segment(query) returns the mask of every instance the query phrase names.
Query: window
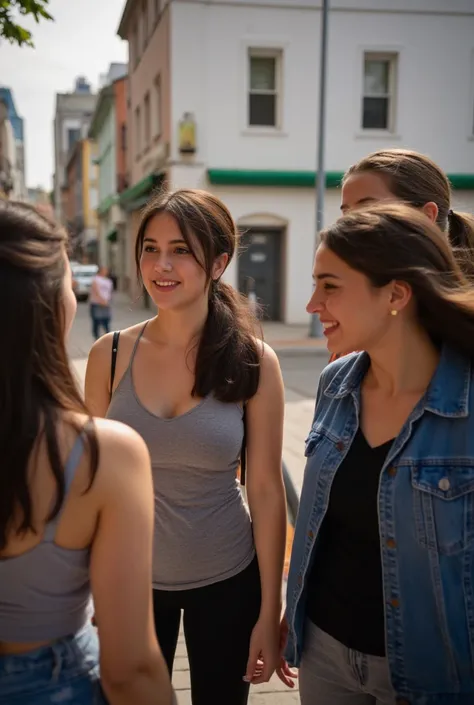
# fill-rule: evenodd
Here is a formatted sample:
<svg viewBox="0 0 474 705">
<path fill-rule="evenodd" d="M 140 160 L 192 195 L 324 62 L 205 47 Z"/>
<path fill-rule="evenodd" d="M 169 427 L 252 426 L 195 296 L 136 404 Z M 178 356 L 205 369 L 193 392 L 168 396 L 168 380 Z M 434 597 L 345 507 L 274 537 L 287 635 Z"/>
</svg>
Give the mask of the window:
<svg viewBox="0 0 474 705">
<path fill-rule="evenodd" d="M 362 121 L 362 129 L 371 129 L 392 131 L 394 126 L 394 107 L 396 72 L 397 55 L 385 55 L 369 53 L 364 54 L 364 75 Z"/>
<path fill-rule="evenodd" d="M 249 57 L 249 90 L 248 113 L 248 124 L 253 127 L 278 127 L 278 96 L 280 65 L 280 55 L 273 53 L 251 51 Z"/>
<path fill-rule="evenodd" d="M 122 153 L 123 152 L 125 152 L 127 148 L 127 126 L 124 122 L 121 126 L 121 131 L 120 129 L 121 135 L 121 140 L 120 145 Z"/>
<path fill-rule="evenodd" d="M 151 94 L 147 93 L 144 100 L 144 147 L 145 149 L 149 147 L 151 142 L 151 125 L 150 102 L 150 95 Z"/>
<path fill-rule="evenodd" d="M 161 76 L 157 76 L 155 80 L 155 92 L 154 124 L 154 133 L 155 137 L 160 137 L 162 128 L 161 121 L 161 104 Z"/>
<path fill-rule="evenodd" d="M 73 128 L 67 130 L 67 150 L 70 151 L 75 143 L 81 138 L 81 132 L 80 128 Z"/>
<path fill-rule="evenodd" d="M 140 107 L 135 108 L 135 119 L 136 141 L 136 151 L 135 149 L 137 159 L 139 158 L 141 151 L 141 118 Z"/>
<path fill-rule="evenodd" d="M 138 26 L 139 25 L 135 24 L 132 34 L 131 52 L 131 56 L 133 60 L 133 67 L 136 68 L 139 62 L 140 52 L 139 53 L 138 30 Z"/>
</svg>

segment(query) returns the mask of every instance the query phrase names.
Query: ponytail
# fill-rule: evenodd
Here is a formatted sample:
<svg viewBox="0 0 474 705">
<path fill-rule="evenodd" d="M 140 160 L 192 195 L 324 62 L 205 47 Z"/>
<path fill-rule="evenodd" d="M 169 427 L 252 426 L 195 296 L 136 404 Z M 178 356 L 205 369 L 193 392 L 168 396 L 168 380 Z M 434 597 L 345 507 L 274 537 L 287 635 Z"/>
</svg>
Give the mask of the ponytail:
<svg viewBox="0 0 474 705">
<path fill-rule="evenodd" d="M 472 281 L 474 281 L 474 217 L 466 213 L 460 213 L 450 210 L 448 214 L 448 229 L 449 239 L 457 260 L 465 275 Z"/>
<path fill-rule="evenodd" d="M 219 280 L 211 282 L 209 298 L 209 312 L 200 341 L 196 359 L 193 395 L 204 397 L 211 393 L 219 400 L 225 402 L 240 402 L 252 398 L 257 391 L 259 383 L 260 363 L 261 354 L 256 337 L 257 325 L 256 318 L 252 313 L 247 299 L 228 284 Z"/>
</svg>

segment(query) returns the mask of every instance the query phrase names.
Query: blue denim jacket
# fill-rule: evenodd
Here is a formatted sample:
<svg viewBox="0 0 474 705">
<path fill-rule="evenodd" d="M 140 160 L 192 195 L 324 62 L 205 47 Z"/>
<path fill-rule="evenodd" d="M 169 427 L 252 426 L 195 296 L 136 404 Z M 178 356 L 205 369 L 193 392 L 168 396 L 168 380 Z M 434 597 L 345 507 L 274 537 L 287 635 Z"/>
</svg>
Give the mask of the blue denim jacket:
<svg viewBox="0 0 474 705">
<path fill-rule="evenodd" d="M 385 602 L 386 648 L 393 686 L 400 703 L 418 705 L 474 705 L 474 387 L 471 361 L 445 346 L 435 374 L 424 396 L 414 409 L 391 448 L 380 476 L 378 506 Z M 356 434 L 360 409 L 360 387 L 369 365 L 367 353 L 356 353 L 336 361 L 325 368 L 320 381 L 313 424 L 306 445 L 307 462 L 296 528 L 287 589 L 287 613 L 289 636 L 285 655 L 290 665 L 299 666 L 303 646 L 307 581 L 320 528 L 327 509 L 333 479 Z"/>
</svg>

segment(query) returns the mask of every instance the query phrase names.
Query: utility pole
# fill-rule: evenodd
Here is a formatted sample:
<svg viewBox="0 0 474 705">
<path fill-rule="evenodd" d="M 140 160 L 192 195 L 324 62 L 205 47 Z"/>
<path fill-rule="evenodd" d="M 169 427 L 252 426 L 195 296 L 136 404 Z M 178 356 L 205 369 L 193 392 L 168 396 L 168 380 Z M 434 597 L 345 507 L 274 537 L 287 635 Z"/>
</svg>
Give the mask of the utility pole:
<svg viewBox="0 0 474 705">
<path fill-rule="evenodd" d="M 321 25 L 320 72 L 319 99 L 318 134 L 316 184 L 316 219 L 315 252 L 318 245 L 318 235 L 323 226 L 324 210 L 324 203 L 326 183 L 325 174 L 325 153 L 326 103 L 327 59 L 328 20 L 329 12 L 329 0 L 322 0 Z M 321 337 L 322 333 L 321 326 L 318 315 L 312 315 L 310 325 L 310 337 Z"/>
</svg>

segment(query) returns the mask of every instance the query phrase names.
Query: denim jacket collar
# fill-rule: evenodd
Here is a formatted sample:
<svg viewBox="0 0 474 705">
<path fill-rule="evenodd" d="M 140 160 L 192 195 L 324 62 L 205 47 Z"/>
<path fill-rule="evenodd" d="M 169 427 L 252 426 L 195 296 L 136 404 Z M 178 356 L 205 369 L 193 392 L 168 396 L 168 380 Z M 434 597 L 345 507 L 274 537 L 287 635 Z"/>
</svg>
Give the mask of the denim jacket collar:
<svg viewBox="0 0 474 705">
<path fill-rule="evenodd" d="M 438 366 L 427 390 L 424 400 L 424 410 L 445 417 L 467 417 L 469 413 L 468 405 L 471 373 L 471 360 L 447 346 L 443 346 Z M 342 365 L 324 392 L 325 396 L 337 399 L 341 399 L 358 391 L 370 364 L 370 359 L 367 353 L 363 352 L 348 356 L 347 363 Z M 354 364 L 354 355 L 358 358 Z"/>
</svg>

